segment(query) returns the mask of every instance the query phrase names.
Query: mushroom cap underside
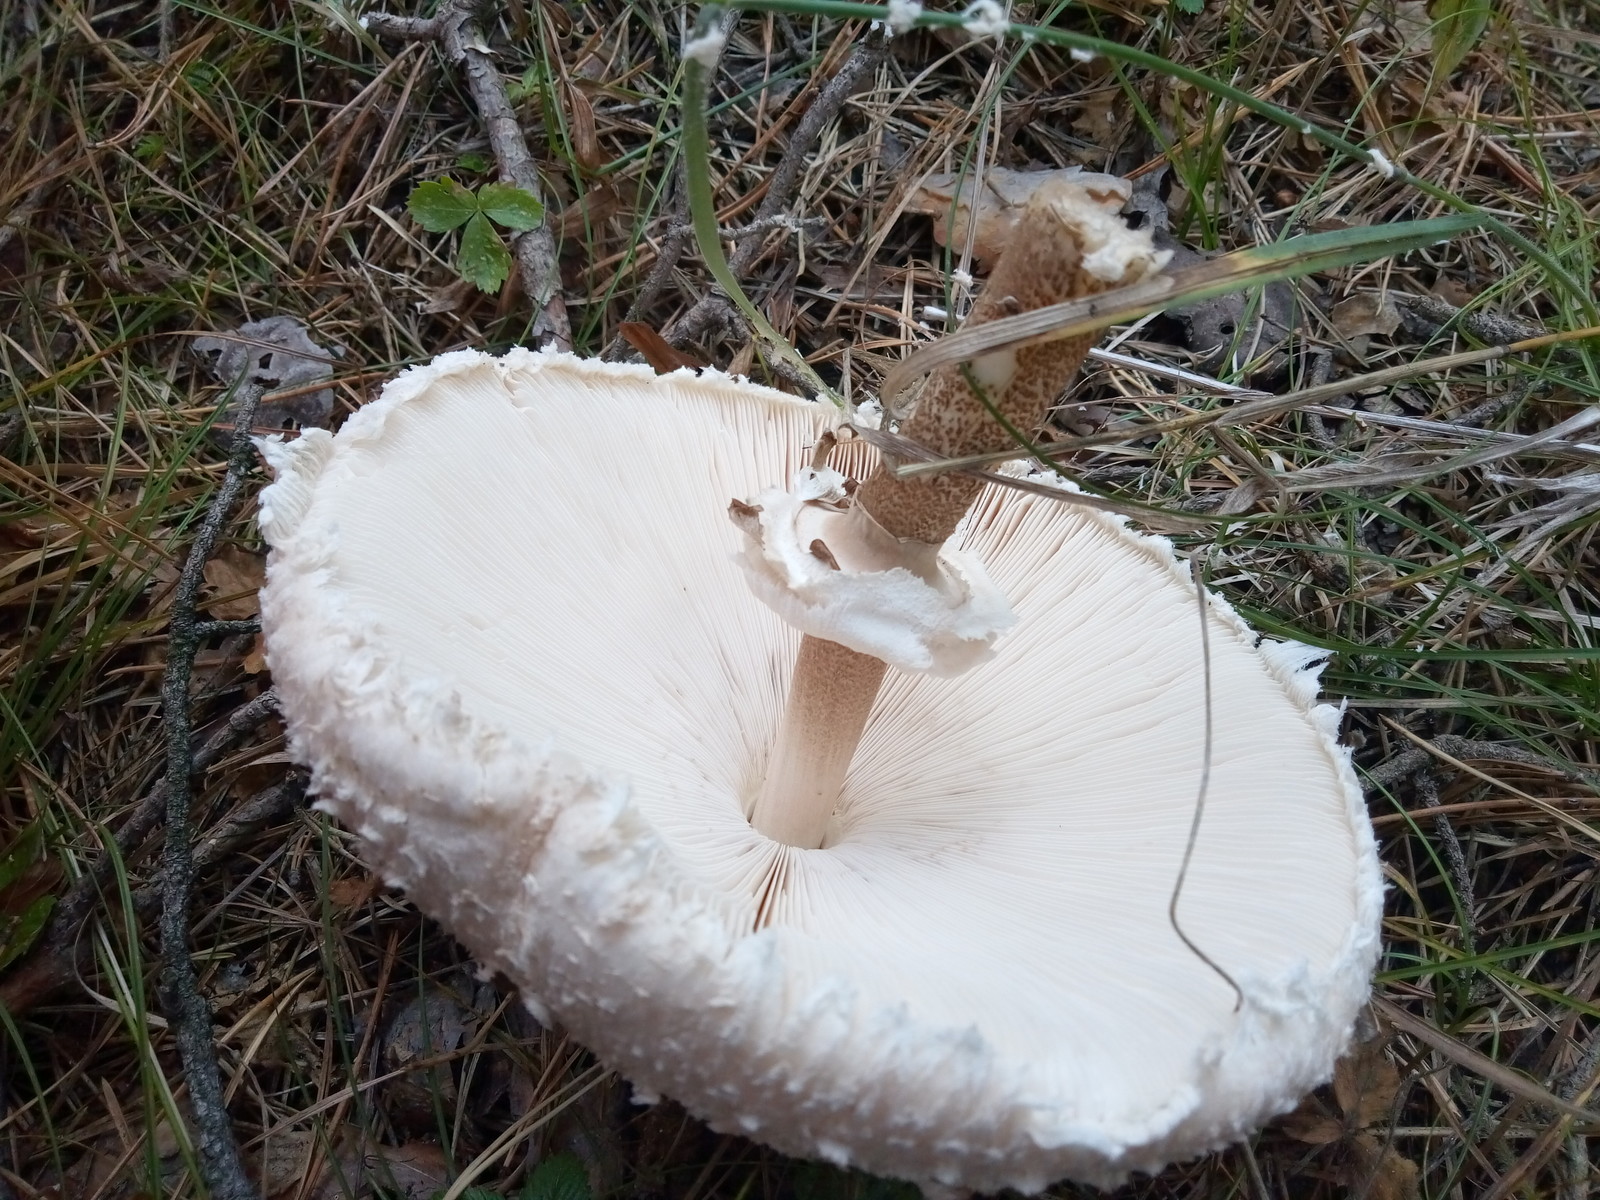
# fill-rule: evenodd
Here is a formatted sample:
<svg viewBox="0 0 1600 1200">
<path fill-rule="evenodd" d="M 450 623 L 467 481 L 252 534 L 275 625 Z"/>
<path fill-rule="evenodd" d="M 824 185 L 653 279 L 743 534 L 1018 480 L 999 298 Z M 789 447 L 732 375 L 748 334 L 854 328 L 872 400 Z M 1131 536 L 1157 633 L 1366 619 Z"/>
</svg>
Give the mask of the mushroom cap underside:
<svg viewBox="0 0 1600 1200">
<path fill-rule="evenodd" d="M 1034 1191 L 1063 1176 L 1104 1184 L 1235 1139 L 1328 1077 L 1366 994 L 1377 945 L 1381 882 L 1360 792 L 1304 647 L 1258 640 L 1219 598 L 1208 604 L 1216 724 L 1209 797 L 1179 911 L 1184 932 L 1239 983 L 1244 1000 L 1178 939 L 1166 911 L 1191 824 L 1203 755 L 1203 690 L 1196 595 L 1167 543 L 1081 507 L 991 486 L 951 542 L 980 557 L 1020 618 L 989 660 L 954 680 L 889 672 L 820 850 L 799 850 L 766 840 L 747 821 L 778 724 L 800 636 L 749 595 L 726 505 L 788 478 L 835 417 L 831 410 L 710 373 L 669 375 L 520 350 L 498 358 L 461 351 L 405 373 L 340 430 L 266 446 L 278 480 L 263 493 L 261 523 L 273 550 L 262 606 L 271 665 L 296 757 L 312 766 L 321 803 L 363 838 L 371 863 L 520 988 L 537 1016 L 558 1019 L 645 1094 L 666 1092 L 715 1125 L 797 1153 L 920 1181 Z"/>
</svg>

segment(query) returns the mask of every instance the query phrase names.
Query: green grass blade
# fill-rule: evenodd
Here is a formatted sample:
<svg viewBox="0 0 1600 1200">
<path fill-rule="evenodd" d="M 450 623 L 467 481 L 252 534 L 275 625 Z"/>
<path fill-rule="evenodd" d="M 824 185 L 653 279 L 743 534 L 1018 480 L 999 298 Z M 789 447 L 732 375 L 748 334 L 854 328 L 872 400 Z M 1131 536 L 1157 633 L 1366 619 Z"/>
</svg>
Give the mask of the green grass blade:
<svg viewBox="0 0 1600 1200">
<path fill-rule="evenodd" d="M 1468 213 L 1429 220 L 1303 236 L 1268 245 L 1244 249 L 1168 274 L 1164 274 L 1090 297 L 1063 302 L 961 330 L 906 359 L 886 375 L 882 389 L 882 404 L 892 412 L 914 380 L 942 366 L 967 361 L 992 350 L 1082 335 L 1158 311 L 1262 285 L 1433 245 L 1477 228 L 1482 222 Z"/>
<path fill-rule="evenodd" d="M 775 330 L 741 288 L 728 265 L 722 249 L 710 179 L 710 142 L 706 116 L 709 78 L 706 68 L 692 56 L 685 58 L 683 80 L 683 144 L 693 227 L 698 247 L 709 272 L 728 297 L 749 320 L 769 352 L 791 366 L 819 394 L 843 409 L 844 403 L 784 337 Z M 696 35 L 703 36 L 711 28 L 716 9 L 703 9 Z"/>
</svg>

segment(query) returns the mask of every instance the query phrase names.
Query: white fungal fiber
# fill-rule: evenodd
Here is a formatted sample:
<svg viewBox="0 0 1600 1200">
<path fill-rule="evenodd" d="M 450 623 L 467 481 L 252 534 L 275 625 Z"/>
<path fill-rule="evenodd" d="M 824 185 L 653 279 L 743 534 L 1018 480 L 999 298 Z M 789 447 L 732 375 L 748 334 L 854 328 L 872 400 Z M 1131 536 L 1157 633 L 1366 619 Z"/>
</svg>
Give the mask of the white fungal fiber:
<svg viewBox="0 0 1600 1200">
<path fill-rule="evenodd" d="M 708 70 L 712 69 L 716 66 L 726 42 L 726 36 L 719 30 L 714 28 L 700 36 L 692 39 L 685 43 L 683 51 L 685 59 L 694 61 Z"/>
<path fill-rule="evenodd" d="M 903 34 L 913 28 L 923 13 L 923 7 L 919 0 L 889 0 L 887 23 L 892 34 Z"/>
<path fill-rule="evenodd" d="M 1006 32 L 1009 25 L 1007 13 L 1004 7 L 995 0 L 975 0 L 963 12 L 963 28 L 977 37 L 998 36 Z"/>
</svg>

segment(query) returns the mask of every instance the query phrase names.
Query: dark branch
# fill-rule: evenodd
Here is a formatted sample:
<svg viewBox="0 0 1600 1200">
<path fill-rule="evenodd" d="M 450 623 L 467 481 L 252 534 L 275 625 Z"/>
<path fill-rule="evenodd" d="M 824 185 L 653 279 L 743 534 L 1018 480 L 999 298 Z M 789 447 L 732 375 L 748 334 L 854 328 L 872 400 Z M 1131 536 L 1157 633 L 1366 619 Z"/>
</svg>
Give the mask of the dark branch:
<svg viewBox="0 0 1600 1200">
<path fill-rule="evenodd" d="M 1431 295 L 1403 295 L 1396 298 L 1408 328 L 1414 333 L 1429 336 L 1454 325 L 1474 338 L 1490 345 L 1507 345 L 1545 335 L 1548 331 L 1536 325 L 1507 317 L 1490 310 L 1463 310 Z"/>
<path fill-rule="evenodd" d="M 1472 875 L 1464 849 L 1447 814 L 1440 812 L 1434 816 L 1435 831 L 1438 835 L 1444 858 L 1452 877 L 1463 917 L 1462 942 L 1464 950 L 1469 954 L 1474 954 L 1477 942 L 1477 905 Z M 1434 809 L 1441 807 L 1438 785 L 1431 771 L 1423 767 L 1416 772 L 1414 786 L 1417 794 L 1427 808 Z"/>
<path fill-rule="evenodd" d="M 243 381 L 226 473 L 200 524 L 178 582 L 171 611 L 167 663 L 162 685 L 163 713 L 167 734 L 166 834 L 161 885 L 160 943 L 164 966 L 160 990 L 162 1004 L 175 1037 L 184 1071 L 197 1132 L 199 1166 L 206 1189 L 215 1200 L 253 1200 L 259 1194 L 247 1176 L 227 1110 L 212 1033 L 210 1005 L 201 994 L 188 946 L 190 901 L 194 869 L 190 824 L 191 779 L 189 690 L 202 624 L 197 617 L 198 597 L 205 582 L 204 572 L 255 458 L 250 431 L 262 391 L 258 385 Z"/>
<path fill-rule="evenodd" d="M 266 788 L 233 811 L 201 840 L 193 851 L 193 866 L 196 874 L 217 865 L 248 836 L 285 818 L 297 808 L 305 798 L 308 780 L 305 771 L 295 768 L 281 781 Z M 141 916 L 146 916 L 160 905 L 167 881 L 163 876 L 131 893 L 133 910 Z"/>
<path fill-rule="evenodd" d="M 888 41 L 886 29 L 880 27 L 871 31 L 845 62 L 802 116 L 768 182 L 767 190 L 746 234 L 738 243 L 730 260 L 730 268 L 738 276 L 754 264 L 765 239 L 764 234 L 786 207 L 814 146 L 827 126 L 838 116 L 844 105 L 860 88 L 865 78 L 875 71 L 885 57 Z"/>
<path fill-rule="evenodd" d="M 679 261 L 692 236 L 691 219 L 683 163 L 680 158 L 675 183 L 676 190 L 668 230 L 659 247 L 655 263 L 630 305 L 622 323 L 638 322 L 652 307 L 673 276 Z M 612 362 L 626 357 L 630 350 L 629 343 L 619 333 L 607 348 L 603 357 Z"/>
<path fill-rule="evenodd" d="M 887 33 L 875 28 L 853 52 L 804 113 L 767 184 L 767 189 L 749 228 L 737 241 L 728 265 L 736 277 L 744 275 L 758 260 L 773 225 L 789 204 L 793 190 L 819 137 L 868 75 L 882 62 L 887 48 Z M 742 324 L 727 298 L 715 289 L 700 299 L 674 326 L 667 339 L 677 346 L 694 339 L 706 330 L 730 323 Z"/>
<path fill-rule="evenodd" d="M 1476 740 L 1454 735 L 1438 735 L 1429 744 L 1442 754 L 1461 761 L 1471 760 L 1517 764 L 1556 774 L 1567 780 L 1584 783 L 1592 787 L 1600 787 L 1600 774 L 1571 767 L 1513 744 Z M 1427 766 L 1435 771 L 1447 771 L 1451 766 L 1422 747 L 1413 747 L 1365 771 L 1370 786 L 1388 788 Z"/>
</svg>

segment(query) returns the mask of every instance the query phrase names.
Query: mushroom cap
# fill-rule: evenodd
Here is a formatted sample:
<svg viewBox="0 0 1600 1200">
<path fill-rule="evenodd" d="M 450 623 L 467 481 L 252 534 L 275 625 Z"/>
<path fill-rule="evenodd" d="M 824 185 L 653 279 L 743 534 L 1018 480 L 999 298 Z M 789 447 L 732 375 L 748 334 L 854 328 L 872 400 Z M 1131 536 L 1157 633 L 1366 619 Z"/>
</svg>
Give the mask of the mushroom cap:
<svg viewBox="0 0 1600 1200">
<path fill-rule="evenodd" d="M 517 349 L 500 358 L 460 351 L 404 373 L 339 431 L 264 445 L 278 479 L 261 496 L 261 525 L 273 549 L 261 613 L 294 755 L 311 766 L 321 804 L 362 837 L 371 863 L 520 989 L 536 1017 L 558 1020 L 648 1097 L 666 1092 L 713 1125 L 786 1151 L 922 1182 L 1033 1192 L 1064 1176 L 1103 1185 L 1234 1140 L 1327 1078 L 1367 994 L 1382 901 L 1374 841 L 1333 708 L 1317 705 L 1313 650 L 1259 640 L 1220 598 L 1208 605 L 1216 723 L 1209 799 L 1179 911 L 1185 932 L 1240 984 L 1244 1003 L 1175 934 L 1166 911 L 1191 824 L 1203 754 L 1203 697 L 1195 591 L 1168 544 L 1085 508 L 991 486 L 952 541 L 981 558 L 1020 618 L 989 659 L 957 679 L 889 672 L 821 850 L 768 841 L 747 823 L 801 636 L 749 594 L 726 504 L 791 476 L 835 413 L 710 371 L 695 378 Z"/>
</svg>

